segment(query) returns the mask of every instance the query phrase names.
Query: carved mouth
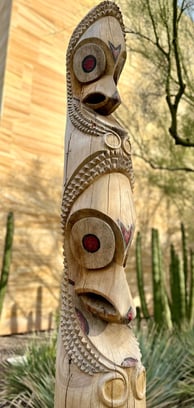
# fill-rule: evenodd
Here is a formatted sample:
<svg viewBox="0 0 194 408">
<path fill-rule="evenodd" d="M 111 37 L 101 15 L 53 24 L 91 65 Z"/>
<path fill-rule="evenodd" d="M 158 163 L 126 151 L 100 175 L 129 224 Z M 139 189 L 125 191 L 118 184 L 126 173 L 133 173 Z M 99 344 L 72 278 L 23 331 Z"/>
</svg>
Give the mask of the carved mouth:
<svg viewBox="0 0 194 408">
<path fill-rule="evenodd" d="M 122 319 L 120 315 L 113 305 L 104 297 L 98 294 L 92 292 L 89 292 L 85 293 L 79 294 L 84 304 L 85 308 L 95 316 L 99 317 L 103 320 L 110 322 L 122 322 Z"/>
<path fill-rule="evenodd" d="M 86 98 L 82 101 L 87 105 L 89 105 L 94 108 L 96 106 L 98 106 L 105 103 L 106 102 L 106 98 L 105 95 L 95 92 L 97 93 L 91 93 L 85 97 Z"/>
<path fill-rule="evenodd" d="M 103 94 L 99 92 L 96 92 L 88 94 L 85 98 L 84 98 L 82 102 L 87 106 L 98 113 L 105 116 L 110 114 L 119 106 L 120 102 L 121 101 L 116 98 L 109 98 L 107 97 Z"/>
</svg>

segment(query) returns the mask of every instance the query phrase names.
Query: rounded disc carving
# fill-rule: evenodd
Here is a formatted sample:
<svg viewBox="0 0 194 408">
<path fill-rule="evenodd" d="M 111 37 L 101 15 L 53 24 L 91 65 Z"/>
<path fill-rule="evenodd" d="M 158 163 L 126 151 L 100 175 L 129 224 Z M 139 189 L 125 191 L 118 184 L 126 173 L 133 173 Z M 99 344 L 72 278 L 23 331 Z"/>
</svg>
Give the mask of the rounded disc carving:
<svg viewBox="0 0 194 408">
<path fill-rule="evenodd" d="M 113 149 L 117 149 L 121 147 L 121 141 L 120 137 L 115 133 L 113 133 L 109 132 L 111 133 L 106 133 L 104 138 L 105 142 L 105 143 L 109 148 Z"/>
<path fill-rule="evenodd" d="M 131 384 L 134 397 L 138 400 L 142 400 L 145 396 L 146 390 L 146 376 L 144 367 L 143 367 L 138 368 L 137 366 L 137 368 L 133 373 L 131 380 Z"/>
<path fill-rule="evenodd" d="M 80 47 L 76 50 L 73 59 L 73 69 L 75 74 L 77 78 L 81 83 L 85 83 L 96 80 L 98 78 L 102 75 L 105 69 L 106 65 L 106 59 L 105 54 L 102 48 L 96 44 L 90 43 L 86 43 Z"/>
<path fill-rule="evenodd" d="M 100 219 L 93 217 L 86 217 L 76 222 L 73 226 L 71 230 L 70 237 L 70 246 L 73 254 L 78 263 L 88 269 L 98 269 L 108 265 L 112 261 L 115 251 L 115 237 L 113 232 L 110 226 L 104 221 Z"/>
<path fill-rule="evenodd" d="M 127 135 L 123 141 L 123 147 L 125 151 L 128 155 L 131 154 L 131 145 L 129 137 Z"/>
<path fill-rule="evenodd" d="M 125 376 L 120 375 L 117 373 L 111 373 L 111 372 L 101 377 L 98 385 L 99 397 L 102 402 L 108 407 L 121 407 L 126 403 L 128 396 L 128 392 L 127 381 L 125 377 Z"/>
</svg>

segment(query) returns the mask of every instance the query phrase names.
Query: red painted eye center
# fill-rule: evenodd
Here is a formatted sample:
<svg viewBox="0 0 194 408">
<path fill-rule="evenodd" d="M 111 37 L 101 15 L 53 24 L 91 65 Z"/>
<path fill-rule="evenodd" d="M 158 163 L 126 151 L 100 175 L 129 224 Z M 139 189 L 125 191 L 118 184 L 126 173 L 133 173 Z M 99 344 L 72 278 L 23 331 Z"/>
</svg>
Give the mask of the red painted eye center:
<svg viewBox="0 0 194 408">
<path fill-rule="evenodd" d="M 93 71 L 96 66 L 96 59 L 93 55 L 89 55 L 85 57 L 82 62 L 82 67 L 84 71 L 84 72 L 89 73 Z"/>
<path fill-rule="evenodd" d="M 100 242 L 97 236 L 96 236 L 92 234 L 88 234 L 83 237 L 82 241 L 84 249 L 88 252 L 93 253 L 99 250 L 100 246 Z"/>
</svg>

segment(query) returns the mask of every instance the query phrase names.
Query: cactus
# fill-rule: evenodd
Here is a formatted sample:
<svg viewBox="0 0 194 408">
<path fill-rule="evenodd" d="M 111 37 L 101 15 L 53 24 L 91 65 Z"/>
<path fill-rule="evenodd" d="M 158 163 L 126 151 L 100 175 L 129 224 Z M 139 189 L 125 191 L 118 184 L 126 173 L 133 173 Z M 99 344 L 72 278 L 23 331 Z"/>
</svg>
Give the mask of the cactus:
<svg viewBox="0 0 194 408">
<path fill-rule="evenodd" d="M 168 301 L 167 291 L 165 287 L 164 276 L 164 272 L 162 264 L 162 260 L 160 247 L 158 230 L 152 228 L 152 271 L 153 293 L 153 299 L 154 321 L 159 326 L 165 326 L 172 329 L 172 323 L 180 328 L 182 328 L 189 323 L 192 327 L 194 319 L 194 252 L 190 250 L 190 265 L 188 259 L 188 250 L 184 225 L 181 223 L 182 253 L 182 259 L 181 261 L 172 244 L 170 248 L 170 263 L 169 267 L 170 293 L 170 300 Z M 143 316 L 147 319 L 149 316 L 144 289 L 142 261 L 141 246 L 141 236 L 138 232 L 136 243 L 136 267 L 138 286 Z M 188 289 L 190 283 L 190 291 Z"/>
<path fill-rule="evenodd" d="M 190 288 L 189 305 L 189 322 L 192 327 L 194 323 L 194 251 L 190 250 Z"/>
<path fill-rule="evenodd" d="M 161 279 L 161 259 L 159 251 L 159 243 L 158 232 L 156 229 L 152 229 L 152 238 L 151 242 L 152 254 L 152 273 L 153 295 L 153 299 L 154 319 L 156 323 L 156 324 L 160 324 L 162 320 L 162 295 L 161 288 L 162 284 Z"/>
<path fill-rule="evenodd" d="M 152 228 L 152 270 L 153 292 L 153 297 L 154 319 L 155 323 L 160 326 L 164 326 L 170 329 L 172 328 L 171 314 L 168 302 L 168 299 L 165 287 L 164 271 L 163 269 L 161 252 L 159 240 L 159 235 L 158 230 Z"/>
<path fill-rule="evenodd" d="M 182 250 L 182 260 L 175 250 L 174 245 L 171 245 L 170 250 L 169 280 L 170 282 L 170 300 L 168 300 L 168 296 L 165 284 L 165 279 L 162 261 L 158 230 L 152 229 L 152 270 L 153 298 L 154 322 L 159 326 L 165 326 L 171 329 L 173 324 L 180 328 L 184 328 L 189 325 L 192 326 L 194 321 L 194 251 L 190 250 L 190 255 L 188 251 L 185 231 L 183 223 L 181 226 Z M 149 314 L 146 302 L 146 298 L 144 288 L 142 260 L 141 243 L 141 237 L 140 232 L 137 234 L 136 247 L 136 265 L 137 279 L 143 317 L 148 318 Z"/>
<path fill-rule="evenodd" d="M 146 301 L 145 293 L 144 288 L 144 281 L 143 274 L 142 259 L 141 240 L 141 236 L 140 232 L 137 233 L 136 244 L 136 265 L 137 281 L 140 299 L 141 305 L 142 314 L 146 319 L 150 317 Z M 139 314 L 140 316 L 140 311 Z"/>
<path fill-rule="evenodd" d="M 171 250 L 170 273 L 170 278 L 171 300 L 171 309 L 172 319 L 175 324 L 180 328 L 185 321 L 186 315 L 186 298 L 185 279 L 184 270 L 178 255 L 175 250 L 173 245 L 171 245 Z"/>
<path fill-rule="evenodd" d="M 187 317 L 189 318 L 189 311 L 188 294 L 188 286 L 187 288 L 188 280 L 189 271 L 188 268 L 188 257 L 187 242 L 186 237 L 185 228 L 183 223 L 181 223 L 181 230 L 182 246 L 183 264 L 183 268 L 185 284 L 185 300 Z"/>
<path fill-rule="evenodd" d="M 0 316 L 2 311 L 4 298 L 5 296 L 8 281 L 10 266 L 13 240 L 14 228 L 14 216 L 12 212 L 10 212 L 7 217 L 7 227 L 5 241 L 3 258 L 1 275 L 0 282 Z"/>
</svg>

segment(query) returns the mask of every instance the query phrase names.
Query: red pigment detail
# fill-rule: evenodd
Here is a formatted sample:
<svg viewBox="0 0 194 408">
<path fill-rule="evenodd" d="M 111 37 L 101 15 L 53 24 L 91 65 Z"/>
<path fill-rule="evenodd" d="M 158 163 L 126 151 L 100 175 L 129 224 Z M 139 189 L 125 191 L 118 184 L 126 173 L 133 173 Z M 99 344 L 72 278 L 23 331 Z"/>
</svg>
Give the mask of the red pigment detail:
<svg viewBox="0 0 194 408">
<path fill-rule="evenodd" d="M 89 333 L 89 326 L 88 322 L 82 313 L 79 309 L 75 308 L 76 313 L 80 323 L 80 326 L 83 332 L 88 335 Z"/>
<path fill-rule="evenodd" d="M 126 245 L 128 245 L 129 242 L 131 237 L 131 229 L 129 230 L 127 230 L 122 224 L 121 228 L 123 235 Z"/>
<path fill-rule="evenodd" d="M 87 252 L 93 253 L 99 250 L 100 246 L 100 242 L 97 236 L 96 236 L 92 234 L 88 234 L 84 236 L 82 241 L 84 249 L 86 249 Z"/>
<path fill-rule="evenodd" d="M 138 361 L 138 360 L 131 357 L 128 357 L 124 359 L 121 365 L 125 367 L 133 367 L 137 365 Z"/>
<path fill-rule="evenodd" d="M 127 229 L 124 225 L 119 219 L 118 221 L 117 221 L 121 229 L 122 234 L 125 242 L 126 246 L 128 245 L 131 239 L 133 230 L 133 225 L 131 225 L 131 227 Z"/>
<path fill-rule="evenodd" d="M 127 314 L 127 318 L 129 322 L 132 321 L 134 316 L 132 308 L 130 308 Z"/>
<path fill-rule="evenodd" d="M 96 59 L 93 55 L 90 55 L 86 56 L 82 62 L 82 67 L 84 71 L 84 72 L 88 73 L 92 71 L 93 71 L 96 66 Z"/>
</svg>

